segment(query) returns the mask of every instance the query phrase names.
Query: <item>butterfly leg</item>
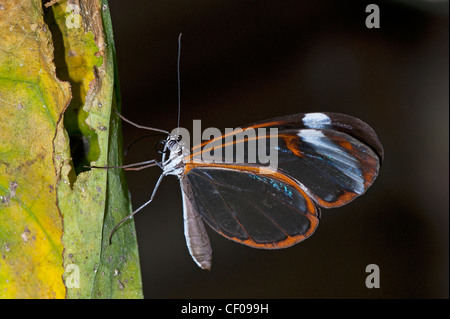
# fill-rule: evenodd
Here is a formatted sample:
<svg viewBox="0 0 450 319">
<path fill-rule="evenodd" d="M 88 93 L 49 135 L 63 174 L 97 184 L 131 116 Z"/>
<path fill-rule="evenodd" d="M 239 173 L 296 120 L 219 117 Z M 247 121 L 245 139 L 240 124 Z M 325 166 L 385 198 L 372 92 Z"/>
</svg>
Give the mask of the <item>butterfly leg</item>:
<svg viewBox="0 0 450 319">
<path fill-rule="evenodd" d="M 115 226 L 110 235 L 109 240 L 109 244 L 111 244 L 111 239 L 116 230 L 117 230 L 122 223 L 129 219 L 130 219 L 138 212 L 152 202 L 153 199 L 156 193 L 156 192 L 160 185 L 162 180 L 165 175 L 163 174 L 161 174 L 154 188 L 151 196 L 149 200 L 138 208 L 138 209 L 135 210 L 129 215 L 123 219 Z"/>
<path fill-rule="evenodd" d="M 148 161 L 147 161 L 136 163 L 120 166 L 83 166 L 86 168 L 91 168 L 106 169 L 117 168 L 127 170 L 139 170 L 155 166 L 160 166 L 159 162 L 155 160 L 150 160 Z"/>
<path fill-rule="evenodd" d="M 114 108 L 115 113 L 124 121 L 138 128 L 143 129 L 149 130 L 162 133 L 169 135 L 169 132 L 164 130 L 150 127 L 140 125 L 133 122 L 127 119 L 122 115 L 115 109 Z"/>
</svg>

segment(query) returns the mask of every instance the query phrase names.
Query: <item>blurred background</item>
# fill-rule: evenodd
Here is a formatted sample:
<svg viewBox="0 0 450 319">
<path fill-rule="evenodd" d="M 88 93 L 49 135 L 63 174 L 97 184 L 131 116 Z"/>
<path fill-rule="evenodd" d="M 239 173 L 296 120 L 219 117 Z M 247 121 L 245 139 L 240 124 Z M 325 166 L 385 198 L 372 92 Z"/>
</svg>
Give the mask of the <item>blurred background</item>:
<svg viewBox="0 0 450 319">
<path fill-rule="evenodd" d="M 213 249 L 213 266 L 210 272 L 200 270 L 191 259 L 184 240 L 181 195 L 178 181 L 173 175 L 164 180 L 153 202 L 135 217 L 138 237 L 145 298 L 449 298 L 449 30 L 447 1 L 331 1 L 295 0 L 227 1 L 109 0 L 113 23 L 122 95 L 122 113 L 129 119 L 144 125 L 170 130 L 177 126 L 177 36 L 182 31 L 181 86 L 181 126 L 190 129 L 193 119 L 202 119 L 202 127 L 233 128 L 249 123 L 287 114 L 324 111 L 339 112 L 359 117 L 374 128 L 385 148 L 385 160 L 377 180 L 364 196 L 341 208 L 322 211 L 322 219 L 314 235 L 307 240 L 288 249 L 265 251 L 239 245 L 209 231 Z M 148 200 L 160 172 L 157 167 L 142 172 L 126 172 L 134 208 Z M 159 138 L 148 138 L 134 145 L 125 158 L 125 164 L 156 158 L 154 144 Z M 380 29 L 367 29 L 365 6 L 374 2 L 380 7 Z M 367 264 L 379 265 L 381 289 L 368 289 L 365 285 Z M 124 146 L 148 133 L 124 123 Z"/>
</svg>

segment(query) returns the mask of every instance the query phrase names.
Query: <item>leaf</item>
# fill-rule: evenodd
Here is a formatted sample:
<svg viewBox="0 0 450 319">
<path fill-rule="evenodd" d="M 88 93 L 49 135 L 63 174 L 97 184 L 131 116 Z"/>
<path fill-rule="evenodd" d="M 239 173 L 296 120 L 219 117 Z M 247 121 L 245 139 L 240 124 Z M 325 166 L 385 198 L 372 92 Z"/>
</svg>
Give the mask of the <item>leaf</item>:
<svg viewBox="0 0 450 319">
<path fill-rule="evenodd" d="M 53 140 L 57 123 L 61 113 L 70 100 L 69 84 L 60 81 L 56 76 L 53 61 L 53 51 L 51 35 L 43 20 L 41 1 L 2 1 L 0 15 L 0 143 L 0 298 L 62 298 L 65 294 L 65 288 L 61 278 L 63 273 L 62 258 L 63 246 L 60 239 L 62 235 L 62 220 L 56 204 L 56 189 L 57 181 L 53 164 Z"/>
<path fill-rule="evenodd" d="M 121 165 L 122 143 L 119 121 L 111 112 L 113 106 L 120 107 L 112 28 L 107 2 L 98 0 L 84 1 L 60 1 L 45 11 L 45 24 L 42 20 L 41 1 L 35 1 L 28 11 L 22 12 L 16 16 L 33 16 L 45 30 L 48 44 L 44 46 L 40 38 L 18 33 L 11 43 L 33 39 L 38 50 L 49 47 L 43 54 L 51 81 L 43 82 L 44 73 L 33 66 L 26 74 L 41 86 L 46 98 L 37 99 L 25 118 L 17 116 L 14 107 L 24 110 L 23 103 L 17 106 L 20 96 L 8 98 L 6 110 L 0 109 L 0 116 L 9 116 L 16 119 L 0 131 L 0 193 L 4 202 L 0 208 L 0 243 L 3 250 L 0 262 L 0 289 L 8 291 L 5 297 L 108 298 L 142 298 L 142 288 L 136 237 L 133 221 L 128 221 L 114 235 L 112 245 L 108 243 L 109 234 L 115 224 L 131 212 L 130 203 L 124 175 L 121 170 L 85 169 L 85 165 L 105 166 Z M 14 143 L 18 138 L 23 145 L 37 149 L 46 148 L 47 161 L 42 164 L 42 172 L 38 179 L 25 178 L 23 187 L 21 177 L 30 152 L 20 153 L 11 151 L 19 148 Z M 36 220 L 36 224 L 42 225 L 43 241 L 50 247 L 46 250 L 34 247 L 34 251 L 42 250 L 41 261 L 31 260 L 25 265 L 23 261 L 31 256 L 23 250 L 23 237 L 32 243 L 34 227 L 27 227 L 31 220 Z M 4 91 L 13 92 L 11 87 L 19 90 L 20 81 L 15 72 L 9 79 L 10 87 L 0 81 L 0 100 Z M 28 194 L 32 199 L 28 216 L 19 216 L 17 211 L 25 209 L 19 205 Z M 11 54 L 0 53 L 12 61 L 0 65 L 17 65 L 20 54 L 11 46 Z M 42 206 L 36 206 L 34 202 L 46 199 L 35 188 L 50 189 L 47 201 Z M 18 280 L 14 274 L 25 283 L 42 278 L 35 286 L 25 287 L 16 284 Z M 27 79 L 25 84 L 29 96 L 37 95 Z M 54 41 L 56 72 L 52 62 L 53 56 L 51 35 Z M 42 62 L 26 58 L 28 64 L 42 66 Z M 30 175 L 37 174 L 34 168 L 41 159 L 34 161 Z M 46 294 L 40 287 L 44 285 L 53 285 Z M 45 101 L 46 113 L 37 107 Z M 39 264 L 53 264 L 55 269 L 44 266 L 40 269 Z M 71 86 L 72 98 L 69 105 L 69 82 Z M 51 183 L 43 184 L 43 173 Z M 31 134 L 26 136 L 19 133 L 21 129 Z M 45 129 L 46 135 L 33 132 Z M 10 68 L 6 67 L 2 74 L 9 74 Z M 43 224 L 51 215 L 55 218 Z M 21 99 L 28 103 L 30 97 Z M 11 10 L 9 5 L 2 10 Z M 4 277 L 6 285 L 1 286 Z M 12 255 L 13 248 L 18 251 Z"/>
<path fill-rule="evenodd" d="M 59 129 L 55 141 L 55 154 L 58 159 L 61 177 L 61 181 L 58 185 L 58 202 L 64 221 L 64 233 L 62 240 L 64 247 L 64 266 L 75 265 L 79 268 L 80 277 L 79 288 L 67 285 L 67 298 L 142 298 L 142 291 L 136 235 L 133 222 L 128 222 L 115 234 L 111 247 L 108 240 L 112 228 L 124 217 L 132 213 L 124 176 L 121 170 L 111 170 L 93 169 L 84 172 L 75 164 L 77 174 L 75 183 L 70 175 L 73 171 L 68 146 L 66 131 Z M 64 75 L 79 92 L 72 102 L 65 114 L 64 124 L 70 136 L 81 134 L 89 144 L 89 151 L 85 155 L 86 162 L 81 161 L 80 166 L 85 163 L 97 166 L 108 166 L 121 165 L 121 133 L 118 119 L 115 115 L 111 118 L 112 107 L 118 107 L 117 78 L 111 22 L 106 1 L 82 1 L 78 2 L 82 22 L 79 28 L 68 28 L 66 12 L 71 12 L 66 1 L 62 1 L 52 6 L 55 34 L 59 29 L 63 45 L 60 53 L 65 61 L 60 67 L 67 71 Z"/>
</svg>

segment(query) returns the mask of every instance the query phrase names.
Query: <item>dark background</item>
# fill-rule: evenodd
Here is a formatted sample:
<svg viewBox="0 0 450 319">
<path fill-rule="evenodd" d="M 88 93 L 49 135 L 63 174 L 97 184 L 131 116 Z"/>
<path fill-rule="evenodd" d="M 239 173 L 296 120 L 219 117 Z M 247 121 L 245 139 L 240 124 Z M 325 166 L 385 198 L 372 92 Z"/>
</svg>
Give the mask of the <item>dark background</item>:
<svg viewBox="0 0 450 319">
<path fill-rule="evenodd" d="M 385 148 L 385 161 L 377 180 L 364 196 L 341 208 L 323 211 L 319 227 L 311 238 L 291 248 L 274 251 L 257 250 L 237 244 L 209 231 L 213 249 L 213 266 L 210 272 L 200 270 L 191 259 L 184 240 L 181 196 L 177 178 L 170 176 L 164 180 L 153 203 L 135 216 L 138 237 L 145 298 L 449 298 L 449 244 L 449 88 L 449 48 L 448 1 L 377 1 L 381 14 L 381 29 L 368 29 L 365 25 L 367 1 L 241 1 L 195 1 L 141 0 L 129 1 L 109 0 L 113 22 L 121 86 L 123 115 L 140 124 L 171 130 L 177 125 L 177 83 L 176 78 L 177 36 L 182 31 L 181 92 L 181 126 L 191 129 L 193 119 L 202 119 L 202 127 L 232 128 L 256 121 L 287 114 L 323 111 L 341 112 L 361 118 L 376 130 Z M 154 167 L 145 171 L 126 173 L 135 208 L 149 199 L 160 170 Z M 126 164 L 155 158 L 153 138 L 135 144 L 125 159 Z M 366 265 L 376 263 L 381 270 L 381 289 L 369 289 L 365 287 Z M 124 145 L 148 133 L 124 123 Z"/>
</svg>

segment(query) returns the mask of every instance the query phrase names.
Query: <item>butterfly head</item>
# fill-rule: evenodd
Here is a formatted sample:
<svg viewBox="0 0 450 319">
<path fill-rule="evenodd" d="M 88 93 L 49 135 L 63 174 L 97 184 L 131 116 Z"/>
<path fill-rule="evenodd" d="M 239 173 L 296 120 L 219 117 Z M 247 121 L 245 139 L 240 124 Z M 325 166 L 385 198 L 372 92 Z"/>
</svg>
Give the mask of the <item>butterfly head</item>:
<svg viewBox="0 0 450 319">
<path fill-rule="evenodd" d="M 189 150 L 185 147 L 183 142 L 179 136 L 170 135 L 165 141 L 164 147 L 163 162 L 163 171 L 165 175 L 175 175 L 179 177 L 184 173 L 184 165 L 185 167 L 184 158 L 189 154 Z M 169 157 L 165 160 L 166 153 Z"/>
</svg>

